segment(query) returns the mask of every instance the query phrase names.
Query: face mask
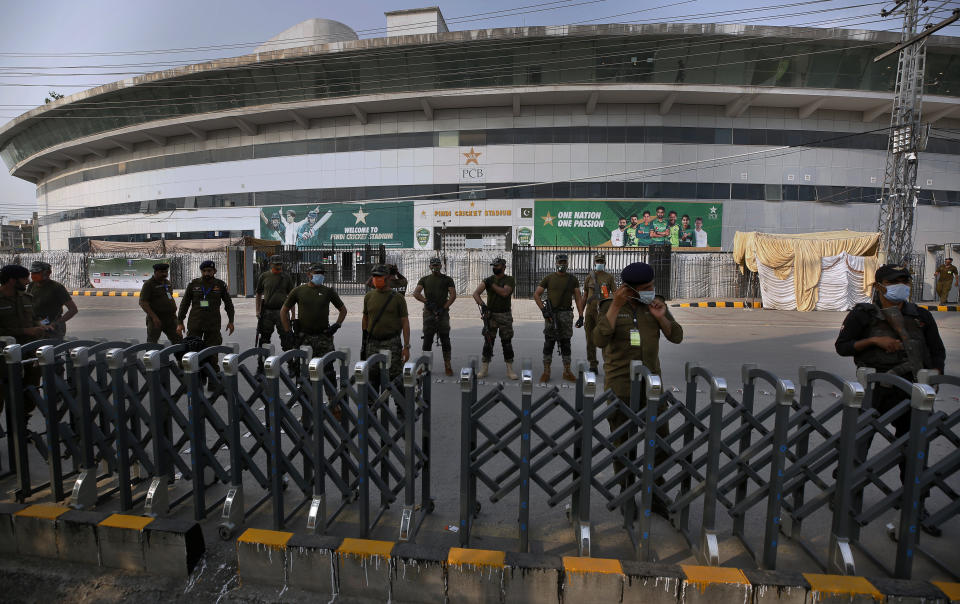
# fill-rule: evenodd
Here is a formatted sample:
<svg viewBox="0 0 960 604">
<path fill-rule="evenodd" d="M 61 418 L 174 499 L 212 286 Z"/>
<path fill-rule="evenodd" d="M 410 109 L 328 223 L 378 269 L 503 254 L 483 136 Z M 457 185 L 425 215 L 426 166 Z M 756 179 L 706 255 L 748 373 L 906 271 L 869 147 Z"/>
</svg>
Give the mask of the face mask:
<svg viewBox="0 0 960 604">
<path fill-rule="evenodd" d="M 431 266 L 431 271 L 435 273 L 439 273 L 441 271 L 441 267 L 437 266 L 433 266 L 432 268 Z"/>
<path fill-rule="evenodd" d="M 505 269 L 503 268 L 493 268 L 493 273 L 496 275 L 501 275 L 503 274 Z"/>
<path fill-rule="evenodd" d="M 595 271 L 604 271 L 605 269 L 605 264 L 599 263 L 597 264 L 595 264 Z"/>
<path fill-rule="evenodd" d="M 567 266 L 565 265 L 558 265 L 557 264 L 556 269 L 558 272 L 566 272 L 567 268 Z"/>
<path fill-rule="evenodd" d="M 379 289 L 384 287 L 386 283 L 386 277 L 382 276 L 374 276 L 373 281 L 374 287 Z"/>
<path fill-rule="evenodd" d="M 886 292 L 883 297 L 892 302 L 905 302 L 909 300 L 910 292 L 910 284 L 892 284 L 887 286 L 886 287 Z"/>
<path fill-rule="evenodd" d="M 654 299 L 656 294 L 655 290 L 649 290 L 639 291 L 635 289 L 631 288 L 637 295 L 633 297 L 634 300 L 640 303 L 645 305 L 649 305 Z"/>
<path fill-rule="evenodd" d="M 315 274 L 311 276 L 311 281 L 314 285 L 319 286 L 323 284 L 324 282 L 325 276 L 322 274 Z"/>
<path fill-rule="evenodd" d="M 273 274 L 279 274 L 283 271 L 281 270 L 283 269 L 274 267 L 270 269 Z"/>
<path fill-rule="evenodd" d="M 31 281 L 35 282 L 39 282 L 43 280 L 43 276 L 42 273 L 31 273 L 30 276 Z"/>
</svg>

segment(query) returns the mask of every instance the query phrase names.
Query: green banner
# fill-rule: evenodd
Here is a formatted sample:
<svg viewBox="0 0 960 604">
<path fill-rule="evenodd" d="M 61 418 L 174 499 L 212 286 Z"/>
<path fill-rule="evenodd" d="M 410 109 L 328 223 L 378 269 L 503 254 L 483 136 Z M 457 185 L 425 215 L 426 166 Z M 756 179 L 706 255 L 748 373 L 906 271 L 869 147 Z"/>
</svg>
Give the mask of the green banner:
<svg viewBox="0 0 960 604">
<path fill-rule="evenodd" d="M 661 242 L 669 242 L 675 247 L 720 247 L 722 232 L 722 202 L 637 201 L 536 200 L 535 205 L 534 244 L 538 246 L 643 246 Z"/>
<path fill-rule="evenodd" d="M 98 289 L 137 290 L 141 289 L 144 281 L 148 280 L 154 274 L 153 265 L 159 263 L 169 263 L 169 259 L 163 258 L 90 258 L 88 270 L 92 287 Z"/>
<path fill-rule="evenodd" d="M 397 248 L 414 248 L 413 215 L 413 203 L 407 201 L 365 204 L 331 203 L 308 205 L 290 205 L 262 207 L 260 215 L 260 238 L 280 241 L 286 245 L 295 245 L 300 247 L 381 245 Z"/>
</svg>

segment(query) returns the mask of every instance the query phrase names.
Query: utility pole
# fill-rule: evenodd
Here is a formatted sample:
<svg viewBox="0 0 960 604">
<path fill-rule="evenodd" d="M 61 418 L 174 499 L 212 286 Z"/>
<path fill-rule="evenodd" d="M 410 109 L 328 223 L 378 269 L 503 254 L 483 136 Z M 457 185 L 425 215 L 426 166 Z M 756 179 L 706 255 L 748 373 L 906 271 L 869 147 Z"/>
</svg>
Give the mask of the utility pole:
<svg viewBox="0 0 960 604">
<path fill-rule="evenodd" d="M 879 225 L 882 260 L 886 262 L 906 263 L 913 250 L 914 217 L 919 191 L 917 184 L 918 154 L 926 147 L 928 127 L 921 122 L 926 50 L 925 40 L 929 35 L 957 20 L 960 14 L 956 9 L 952 16 L 935 26 L 929 24 L 922 33 L 917 34 L 920 4 L 926 0 L 899 0 L 890 11 L 882 11 L 881 16 L 889 16 L 902 9 L 903 25 L 900 45 L 874 58 L 875 63 L 899 50 L 899 57 L 890 127 L 884 180 L 880 201 Z"/>
</svg>

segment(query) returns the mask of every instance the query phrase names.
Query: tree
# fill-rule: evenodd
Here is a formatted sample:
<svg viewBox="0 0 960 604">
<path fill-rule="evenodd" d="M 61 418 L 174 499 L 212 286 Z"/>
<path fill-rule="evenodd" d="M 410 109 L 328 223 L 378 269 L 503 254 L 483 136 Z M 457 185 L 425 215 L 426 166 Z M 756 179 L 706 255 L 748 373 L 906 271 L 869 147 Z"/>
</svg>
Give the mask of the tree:
<svg viewBox="0 0 960 604">
<path fill-rule="evenodd" d="M 49 104 L 50 102 L 58 100 L 64 98 L 64 95 L 52 90 L 48 92 L 49 96 L 45 98 L 45 104 Z"/>
</svg>

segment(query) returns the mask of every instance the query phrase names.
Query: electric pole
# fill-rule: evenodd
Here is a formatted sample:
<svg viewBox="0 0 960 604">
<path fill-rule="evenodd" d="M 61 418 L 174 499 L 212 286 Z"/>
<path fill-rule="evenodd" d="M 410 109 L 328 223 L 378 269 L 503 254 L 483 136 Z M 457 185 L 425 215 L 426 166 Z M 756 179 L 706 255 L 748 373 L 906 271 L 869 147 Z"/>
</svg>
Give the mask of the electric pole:
<svg viewBox="0 0 960 604">
<path fill-rule="evenodd" d="M 934 32 L 956 21 L 960 15 L 960 11 L 954 10 L 953 15 L 935 26 L 929 25 L 918 35 L 919 7 L 923 0 L 899 0 L 891 11 L 881 11 L 884 18 L 902 9 L 904 18 L 900 45 L 876 57 L 874 61 L 879 61 L 899 50 L 899 57 L 890 127 L 884 180 L 880 201 L 879 225 L 882 260 L 886 262 L 906 263 L 913 250 L 914 215 L 919 191 L 917 184 L 918 155 L 926 146 L 928 128 L 921 121 L 921 113 L 926 51 L 925 39 Z"/>
</svg>

